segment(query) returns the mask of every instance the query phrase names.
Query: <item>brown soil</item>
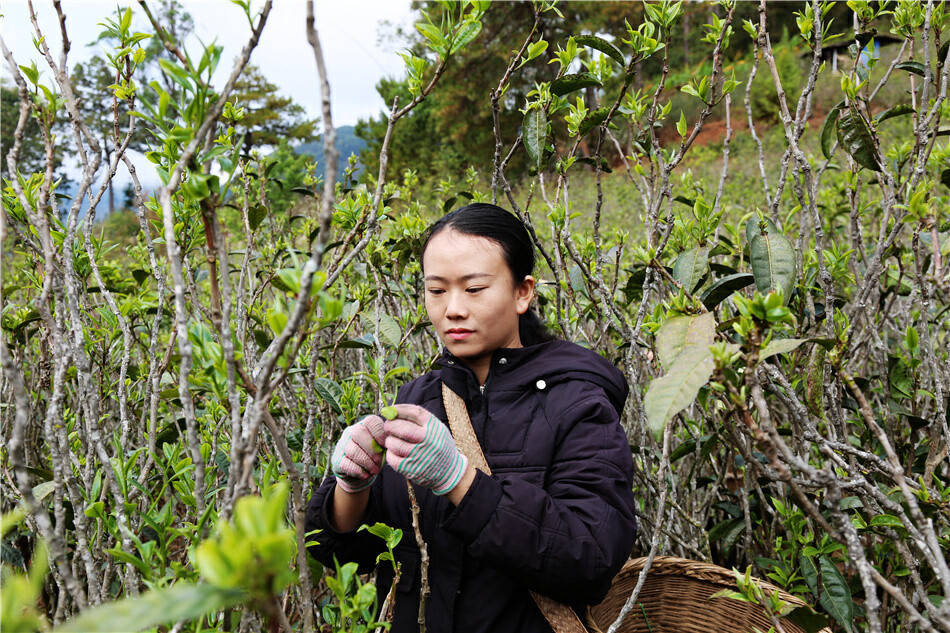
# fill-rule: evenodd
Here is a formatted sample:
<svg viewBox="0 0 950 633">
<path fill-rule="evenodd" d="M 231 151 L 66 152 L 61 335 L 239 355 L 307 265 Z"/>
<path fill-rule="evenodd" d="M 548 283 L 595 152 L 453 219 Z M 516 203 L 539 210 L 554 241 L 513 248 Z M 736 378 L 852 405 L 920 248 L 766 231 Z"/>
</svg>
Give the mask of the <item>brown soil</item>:
<svg viewBox="0 0 950 633">
<path fill-rule="evenodd" d="M 694 140 L 694 145 L 699 146 L 723 143 L 726 133 L 726 120 L 719 118 L 708 118 Z M 748 119 L 743 108 L 738 108 L 733 111 L 731 123 L 732 139 L 737 133 L 748 130 Z M 662 146 L 667 146 L 671 143 L 679 143 L 680 137 L 673 124 L 668 124 L 657 131 L 658 139 Z M 814 109 L 808 123 L 809 129 L 816 130 L 822 125 L 827 115 L 827 111 Z M 612 152 L 611 159 L 611 167 L 615 169 L 623 167 L 622 159 Z M 766 128 L 779 123 L 769 124 L 757 123 L 756 130 L 760 137 Z"/>
</svg>

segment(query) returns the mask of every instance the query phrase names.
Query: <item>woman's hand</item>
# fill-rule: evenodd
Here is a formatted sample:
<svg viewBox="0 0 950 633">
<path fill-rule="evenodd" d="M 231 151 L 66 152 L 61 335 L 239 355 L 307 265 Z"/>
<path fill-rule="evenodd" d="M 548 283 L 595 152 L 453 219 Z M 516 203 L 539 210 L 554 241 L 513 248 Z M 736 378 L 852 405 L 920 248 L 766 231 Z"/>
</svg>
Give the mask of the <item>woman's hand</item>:
<svg viewBox="0 0 950 633">
<path fill-rule="evenodd" d="M 331 469 L 337 480 L 337 485 L 346 492 L 355 493 L 369 488 L 382 468 L 382 446 L 386 441 L 386 434 L 383 419 L 376 415 L 369 415 L 344 430 L 331 455 Z"/>
<path fill-rule="evenodd" d="M 429 488 L 437 495 L 447 494 L 457 486 L 468 470 L 468 460 L 458 449 L 446 425 L 424 408 L 410 404 L 400 404 L 395 406 L 399 417 L 384 423 L 387 464 L 414 483 Z"/>
</svg>

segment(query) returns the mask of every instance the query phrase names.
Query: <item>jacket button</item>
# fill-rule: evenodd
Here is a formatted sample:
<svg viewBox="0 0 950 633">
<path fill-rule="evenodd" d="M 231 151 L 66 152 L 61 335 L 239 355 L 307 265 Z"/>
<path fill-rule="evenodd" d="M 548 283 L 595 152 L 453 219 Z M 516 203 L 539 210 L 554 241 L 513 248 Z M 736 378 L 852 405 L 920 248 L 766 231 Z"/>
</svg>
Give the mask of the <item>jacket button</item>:
<svg viewBox="0 0 950 633">
<path fill-rule="evenodd" d="M 546 388 L 546 382 L 543 380 L 537 380 L 536 385 L 537 389 L 542 390 Z"/>
<path fill-rule="evenodd" d="M 499 359 L 498 364 L 501 365 L 506 365 L 508 361 L 507 358 L 503 357 Z"/>
</svg>

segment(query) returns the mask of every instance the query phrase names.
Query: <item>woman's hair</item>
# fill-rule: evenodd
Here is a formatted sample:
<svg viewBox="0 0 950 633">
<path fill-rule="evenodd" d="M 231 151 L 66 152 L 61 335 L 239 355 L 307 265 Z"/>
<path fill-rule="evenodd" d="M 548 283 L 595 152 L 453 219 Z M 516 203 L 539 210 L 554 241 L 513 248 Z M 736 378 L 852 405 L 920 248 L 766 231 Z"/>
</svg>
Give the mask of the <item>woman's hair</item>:
<svg viewBox="0 0 950 633">
<path fill-rule="evenodd" d="M 524 280 L 534 270 L 535 258 L 534 247 L 529 234 L 523 222 L 511 213 L 496 205 L 485 203 L 473 203 L 450 212 L 431 225 L 422 248 L 423 255 L 432 238 L 444 229 L 451 228 L 463 234 L 481 237 L 494 241 L 501 247 L 506 262 L 516 285 Z M 529 307 L 525 313 L 519 316 L 519 335 L 523 345 L 532 345 L 548 341 L 554 338 L 544 325 L 535 311 Z"/>
</svg>

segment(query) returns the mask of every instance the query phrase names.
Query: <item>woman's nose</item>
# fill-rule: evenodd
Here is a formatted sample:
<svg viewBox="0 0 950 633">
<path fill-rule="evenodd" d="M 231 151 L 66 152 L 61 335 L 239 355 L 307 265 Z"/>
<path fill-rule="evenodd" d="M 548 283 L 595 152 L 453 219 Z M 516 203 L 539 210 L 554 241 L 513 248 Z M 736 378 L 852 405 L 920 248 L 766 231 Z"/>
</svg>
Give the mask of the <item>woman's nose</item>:
<svg viewBox="0 0 950 633">
<path fill-rule="evenodd" d="M 446 306 L 446 318 L 465 318 L 468 314 L 464 293 L 450 292 L 448 298 Z"/>
</svg>

